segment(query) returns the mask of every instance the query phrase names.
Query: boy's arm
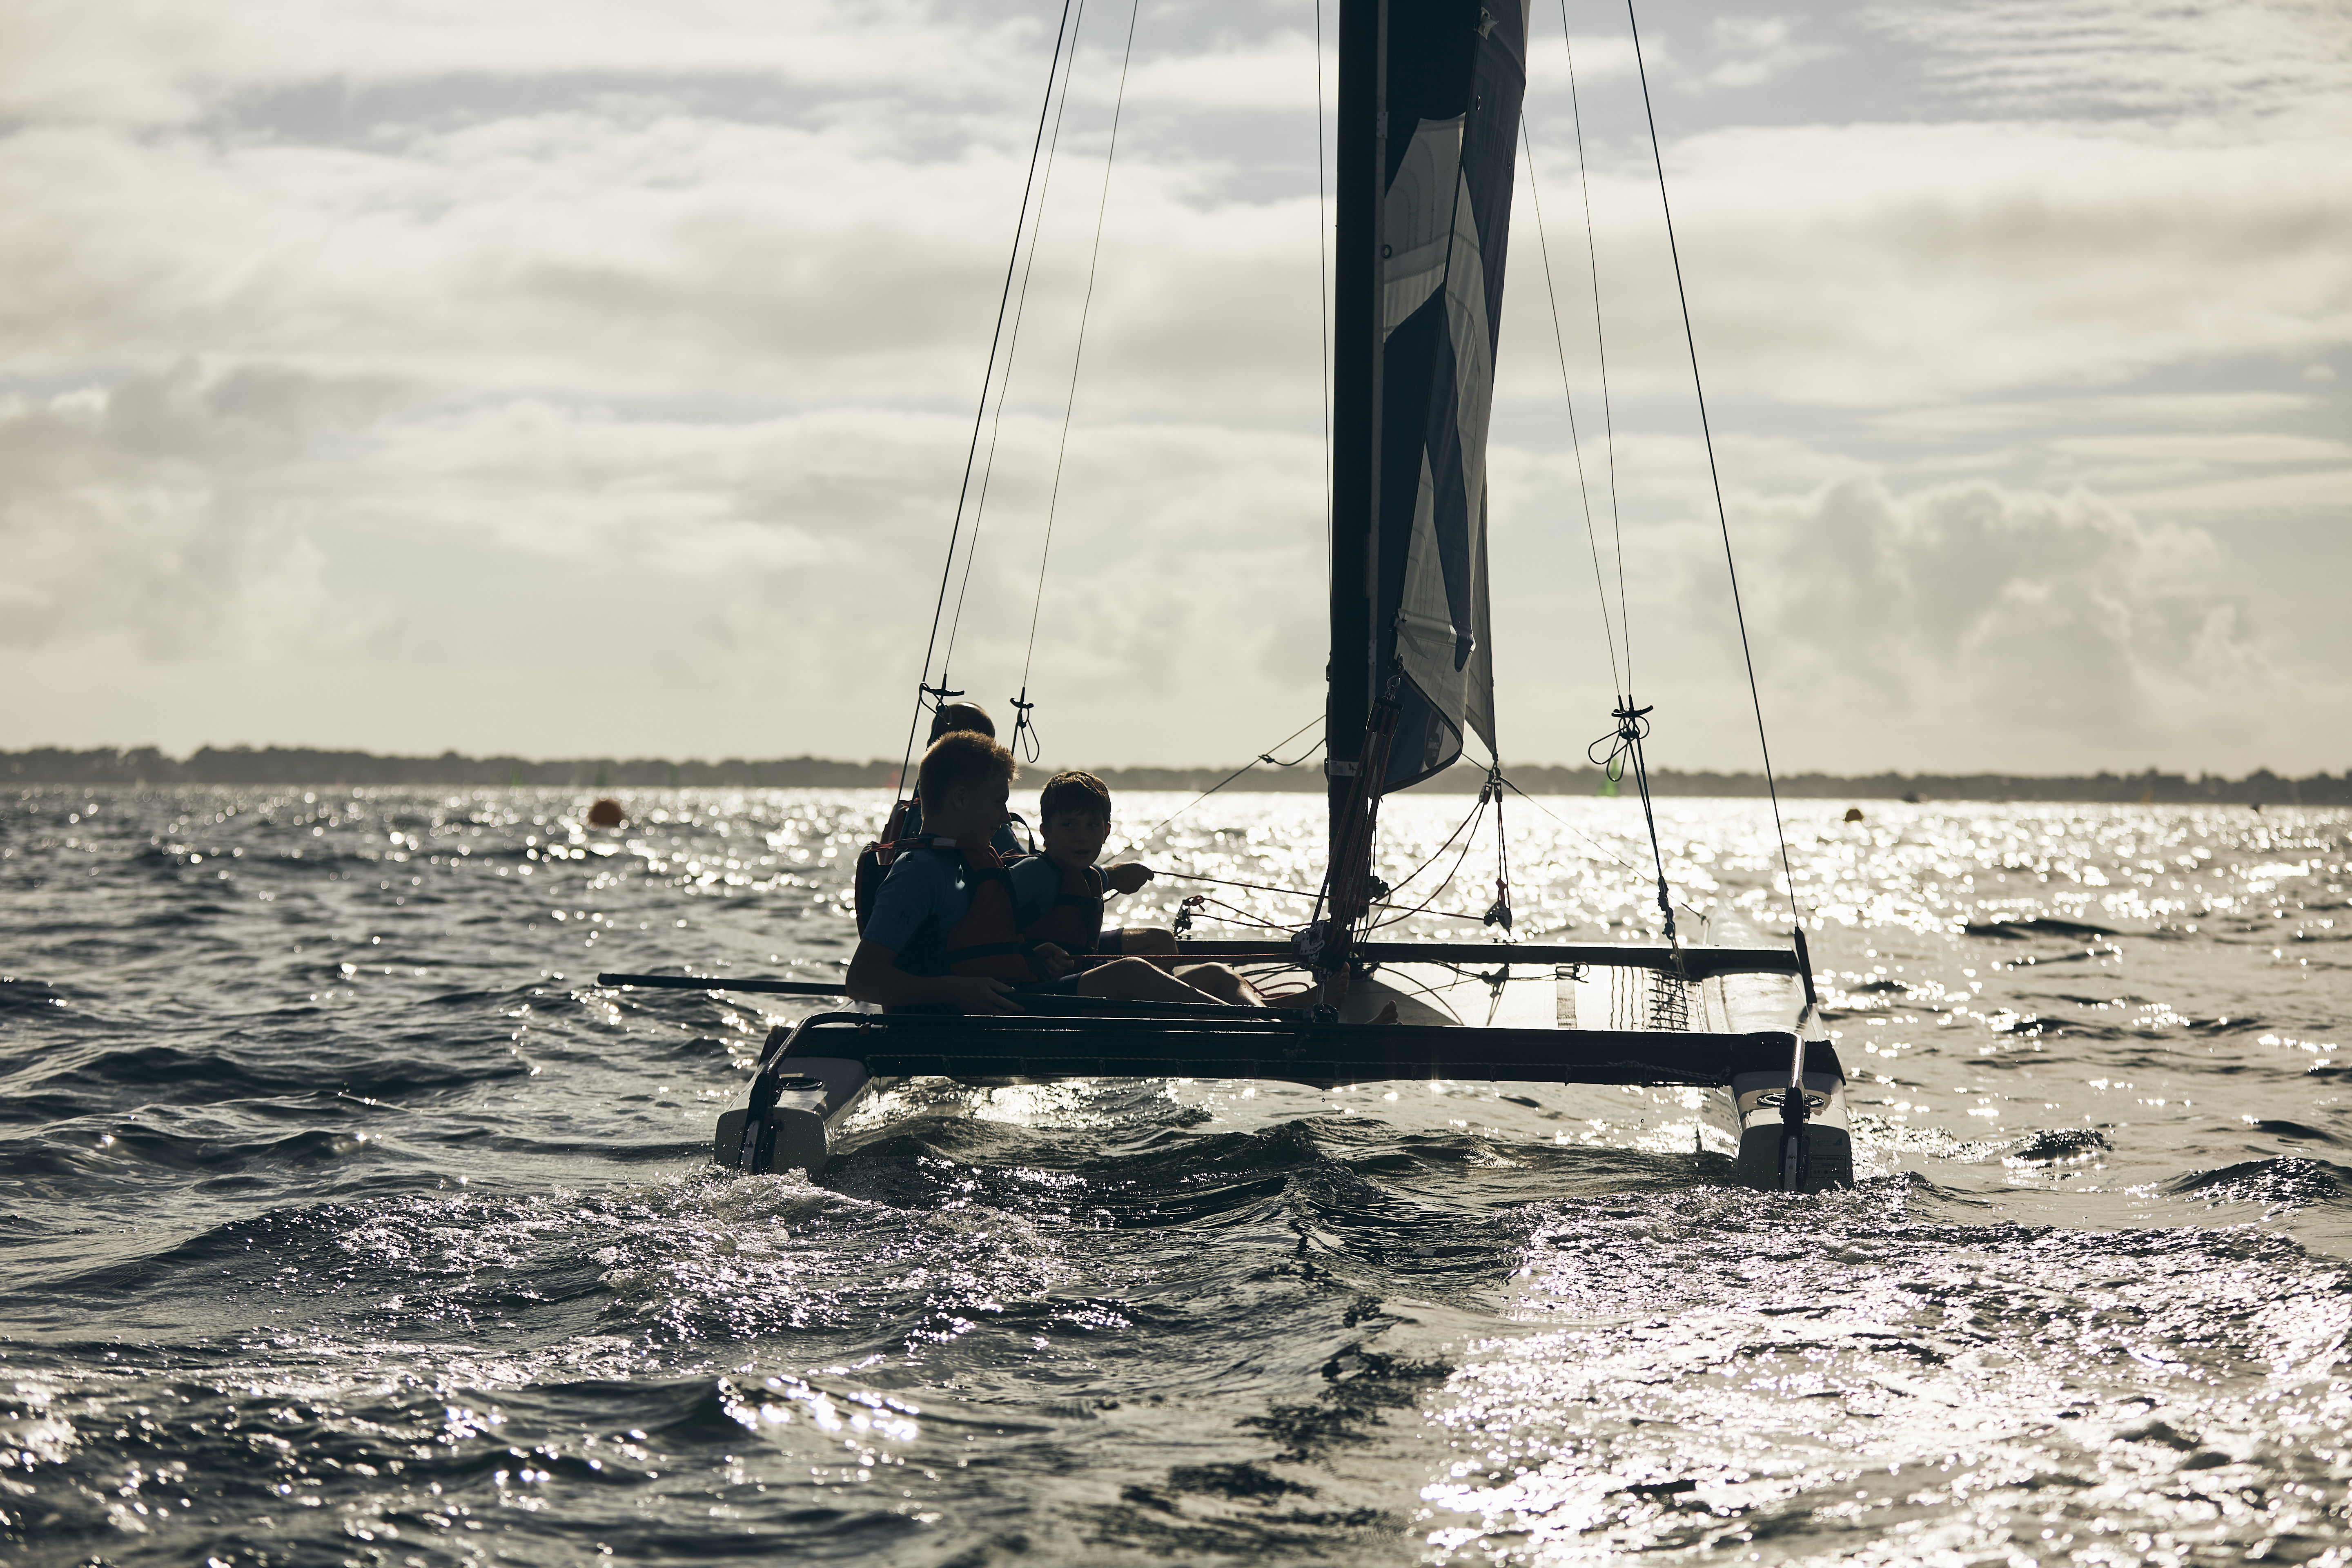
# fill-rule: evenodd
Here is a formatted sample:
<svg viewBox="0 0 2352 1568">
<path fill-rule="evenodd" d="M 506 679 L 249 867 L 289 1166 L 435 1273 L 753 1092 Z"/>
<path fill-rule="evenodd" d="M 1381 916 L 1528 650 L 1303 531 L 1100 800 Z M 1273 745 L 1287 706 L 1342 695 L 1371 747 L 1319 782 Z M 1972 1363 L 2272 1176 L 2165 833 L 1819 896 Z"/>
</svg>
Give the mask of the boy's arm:
<svg viewBox="0 0 2352 1568">
<path fill-rule="evenodd" d="M 897 952 L 869 940 L 861 941 L 853 956 L 844 987 L 850 998 L 887 1008 L 944 1004 L 965 1013 L 1020 1013 L 1024 1011 L 1012 996 L 1012 988 L 1003 981 L 980 976 L 916 976 L 896 966 Z"/>
<path fill-rule="evenodd" d="M 1111 892 L 1128 894 L 1135 892 L 1154 877 L 1154 871 L 1145 864 L 1130 862 L 1108 868 L 1104 872 L 1107 889 Z"/>
</svg>

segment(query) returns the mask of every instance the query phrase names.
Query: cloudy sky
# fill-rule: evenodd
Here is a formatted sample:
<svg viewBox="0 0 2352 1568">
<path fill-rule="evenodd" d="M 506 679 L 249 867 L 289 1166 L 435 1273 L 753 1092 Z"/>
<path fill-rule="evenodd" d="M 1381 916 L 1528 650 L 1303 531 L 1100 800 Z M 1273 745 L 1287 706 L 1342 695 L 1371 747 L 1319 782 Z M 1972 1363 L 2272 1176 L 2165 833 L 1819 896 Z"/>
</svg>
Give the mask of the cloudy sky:
<svg viewBox="0 0 2352 1568">
<path fill-rule="evenodd" d="M 198 6 L 11 0 L 0 37 L 0 746 L 251 742 L 550 755 L 895 756 L 919 666 L 1061 0 L 965 5 L 244 0 Z M 1643 37 L 1775 760 L 1785 769 L 2337 771 L 2352 764 L 2352 12 L 2340 4 L 1961 0 L 1815 8 L 1651 0 Z M 1053 763 L 1238 763 L 1320 710 L 1324 486 L 1314 0 L 1140 0 L 1029 686 Z M 1571 0 L 1637 691 L 1657 706 L 1656 765 L 1752 767 L 1753 733 L 1622 9 Z M 1566 761 L 1606 726 L 1612 679 L 1528 184 L 1515 210 L 1491 483 L 1505 761 Z M 952 668 L 954 683 L 999 710 L 1019 687 L 1129 5 L 1087 6 Z M 1613 521 L 1561 9 L 1538 0 L 1528 120 L 1592 512 L 1607 548 Z"/>
</svg>

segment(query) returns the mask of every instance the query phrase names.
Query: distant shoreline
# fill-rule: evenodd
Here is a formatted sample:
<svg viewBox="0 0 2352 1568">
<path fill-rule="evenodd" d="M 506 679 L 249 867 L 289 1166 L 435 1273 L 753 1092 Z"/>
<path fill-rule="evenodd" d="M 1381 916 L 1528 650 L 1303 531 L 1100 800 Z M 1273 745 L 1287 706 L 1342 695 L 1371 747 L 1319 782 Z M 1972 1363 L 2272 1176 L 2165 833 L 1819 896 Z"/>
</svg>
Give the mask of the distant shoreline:
<svg viewBox="0 0 2352 1568">
<path fill-rule="evenodd" d="M 528 759 L 459 755 L 403 757 L 299 748 L 203 748 L 180 760 L 150 747 L 131 750 L 43 748 L 0 753 L 0 779 L 14 784 L 561 787 L 620 791 L 679 787 L 889 787 L 898 768 L 888 762 L 848 763 L 811 758 L 671 762 L 656 759 Z M 2261 769 L 2240 779 L 2151 772 L 2078 776 L 1796 773 L 1779 778 L 1782 796 L 1807 799 L 2091 803 L 2352 805 L 2352 772 L 2289 780 Z M 1653 793 L 1668 796 L 1763 796 L 1767 790 L 1760 773 L 1654 770 Z M 1202 791 L 1227 778 L 1232 769 L 1139 767 L 1096 770 L 1114 790 Z M 1591 766 L 1525 766 L 1507 769 L 1507 776 L 1528 795 L 1591 795 L 1601 793 L 1601 774 Z M 1235 791 L 1320 792 L 1325 784 L 1312 764 L 1284 769 L 1253 766 L 1224 787 Z M 1426 793 L 1475 793 L 1485 776 L 1480 768 L 1458 767 L 1418 788 Z"/>
</svg>

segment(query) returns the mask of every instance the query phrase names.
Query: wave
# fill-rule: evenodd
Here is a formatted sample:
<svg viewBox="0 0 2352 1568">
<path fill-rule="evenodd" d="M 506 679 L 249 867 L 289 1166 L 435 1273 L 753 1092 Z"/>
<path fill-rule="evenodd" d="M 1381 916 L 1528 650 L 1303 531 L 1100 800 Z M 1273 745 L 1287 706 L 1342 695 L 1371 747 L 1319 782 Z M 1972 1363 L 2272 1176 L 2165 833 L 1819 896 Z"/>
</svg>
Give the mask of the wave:
<svg viewBox="0 0 2352 1568">
<path fill-rule="evenodd" d="M 2163 1191 L 2175 1195 L 2201 1197 L 2211 1203 L 2259 1205 L 2271 1213 L 2288 1212 L 2317 1206 L 2352 1209 L 2352 1168 L 2305 1156 L 2288 1156 L 2247 1162 L 2185 1175 L 2165 1184 Z"/>
</svg>

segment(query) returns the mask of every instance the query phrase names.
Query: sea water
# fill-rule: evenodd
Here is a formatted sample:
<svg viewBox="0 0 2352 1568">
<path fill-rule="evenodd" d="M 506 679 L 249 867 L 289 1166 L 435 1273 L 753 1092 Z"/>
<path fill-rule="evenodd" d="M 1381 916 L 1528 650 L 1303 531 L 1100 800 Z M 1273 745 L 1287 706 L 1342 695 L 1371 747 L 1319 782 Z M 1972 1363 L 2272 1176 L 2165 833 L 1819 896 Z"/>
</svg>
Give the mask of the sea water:
<svg viewBox="0 0 2352 1568">
<path fill-rule="evenodd" d="M 986 1563 L 2231 1562 L 2349 1558 L 2352 1003 L 2345 813 L 2014 805 L 1791 804 L 1787 847 L 1851 1091 L 1863 1181 L 1821 1198 L 1737 1190 L 1689 1093 L 1411 1081 L 1328 1093 L 1283 1084 L 1119 1080 L 984 1091 L 920 1081 L 878 1098 L 822 1178 L 719 1176 L 705 1152 L 771 1026 L 821 1004 L 599 987 L 599 970 L 836 977 L 854 941 L 844 889 L 880 800 L 813 791 L 633 795 L 620 831 L 585 826 L 586 792 L 35 789 L 0 808 L 0 1563 Z M 1118 917 L 1162 923 L 1196 895 L 1202 934 L 1248 935 L 1299 918 L 1322 834 L 1313 796 L 1213 796 L 1149 838 L 1146 859 L 1223 882 L 1158 880 Z M 1504 822 L 1517 933 L 1607 942 L 1655 931 L 1654 869 L 1635 802 L 1511 798 Z M 1684 933 L 1787 920 L 1779 847 L 1762 803 L 1673 800 L 1656 822 Z M 1479 935 L 1499 877 L 1491 816 L 1394 898 L 1429 909 L 1391 932 Z M 1392 881 L 1446 845 L 1471 802 L 1409 795 L 1389 804 L 1381 856 Z M 1146 830 L 1184 800 L 1122 799 L 1122 826 Z"/>
</svg>

